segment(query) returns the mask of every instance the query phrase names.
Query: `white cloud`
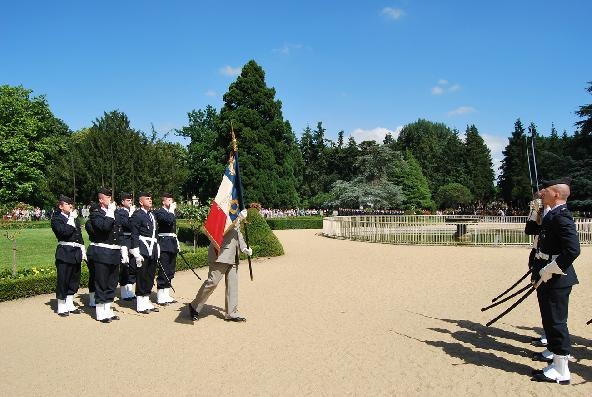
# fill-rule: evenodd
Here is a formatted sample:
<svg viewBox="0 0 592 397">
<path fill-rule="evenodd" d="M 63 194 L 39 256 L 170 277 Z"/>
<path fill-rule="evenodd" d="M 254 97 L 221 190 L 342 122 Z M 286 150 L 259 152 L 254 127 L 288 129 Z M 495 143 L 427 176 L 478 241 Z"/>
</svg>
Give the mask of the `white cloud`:
<svg viewBox="0 0 592 397">
<path fill-rule="evenodd" d="M 475 108 L 468 106 L 461 106 L 456 109 L 447 113 L 448 116 L 455 116 L 469 114 L 475 112 L 476 110 Z"/>
<path fill-rule="evenodd" d="M 220 73 L 227 76 L 237 76 L 240 74 L 241 70 L 241 68 L 240 67 L 234 68 L 228 65 L 226 65 L 220 69 Z"/>
<path fill-rule="evenodd" d="M 397 20 L 401 18 L 401 17 L 405 15 L 405 12 L 401 9 L 389 7 L 386 7 L 381 10 L 381 15 L 385 16 L 390 19 Z"/>
<path fill-rule="evenodd" d="M 284 44 L 281 48 L 273 49 L 273 53 L 278 53 L 284 55 L 290 55 L 293 51 L 302 49 L 305 47 L 301 44 L 296 44 L 284 43 Z"/>
<path fill-rule="evenodd" d="M 445 93 L 446 92 L 455 92 L 460 90 L 461 86 L 458 84 L 454 84 L 450 86 L 449 85 L 449 81 L 445 79 L 439 79 L 436 86 L 432 87 L 431 91 L 432 95 L 441 95 Z"/>
<path fill-rule="evenodd" d="M 367 130 L 359 128 L 350 133 L 350 136 L 353 137 L 356 142 L 359 143 L 363 141 L 370 141 L 374 140 L 378 143 L 382 143 L 387 133 L 389 133 L 392 135 L 393 139 L 397 139 L 401 130 L 403 129 L 403 126 L 398 126 L 395 130 L 391 130 L 383 127 L 375 127 L 377 128 Z"/>
<path fill-rule="evenodd" d="M 439 95 L 443 94 L 444 91 L 442 87 L 438 86 L 434 86 L 431 91 L 432 93 L 432 95 Z"/>
<path fill-rule="evenodd" d="M 209 89 L 210 90 L 207 90 L 204 94 L 209 97 L 215 97 L 217 96 L 217 92 L 213 90 Z"/>
</svg>

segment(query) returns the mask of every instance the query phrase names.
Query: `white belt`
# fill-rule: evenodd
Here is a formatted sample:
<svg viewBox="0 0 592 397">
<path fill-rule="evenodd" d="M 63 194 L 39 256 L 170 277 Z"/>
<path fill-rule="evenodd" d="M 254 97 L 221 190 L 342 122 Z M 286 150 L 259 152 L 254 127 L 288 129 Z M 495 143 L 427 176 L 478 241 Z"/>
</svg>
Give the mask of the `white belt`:
<svg viewBox="0 0 592 397">
<path fill-rule="evenodd" d="M 92 243 L 91 241 L 90 246 L 94 246 L 111 249 L 118 250 L 122 249 L 120 245 L 116 245 L 101 243 Z"/>
<path fill-rule="evenodd" d="M 157 241 L 157 239 L 153 237 L 141 236 L 139 236 L 139 239 L 143 242 L 146 247 L 150 256 L 152 253 L 154 245 Z"/>
<path fill-rule="evenodd" d="M 180 251 L 180 246 L 178 238 L 176 233 L 158 233 L 158 236 L 161 237 L 173 237 L 176 239 L 177 245 L 178 250 Z"/>
<path fill-rule="evenodd" d="M 554 260 L 560 255 L 551 255 L 540 252 L 538 252 L 535 254 L 535 258 L 539 259 L 548 260 Z"/>
<path fill-rule="evenodd" d="M 83 260 L 86 260 L 86 250 L 84 245 L 79 243 L 74 242 L 70 242 L 58 241 L 58 245 L 75 247 L 80 248 L 82 252 L 82 256 Z"/>
</svg>

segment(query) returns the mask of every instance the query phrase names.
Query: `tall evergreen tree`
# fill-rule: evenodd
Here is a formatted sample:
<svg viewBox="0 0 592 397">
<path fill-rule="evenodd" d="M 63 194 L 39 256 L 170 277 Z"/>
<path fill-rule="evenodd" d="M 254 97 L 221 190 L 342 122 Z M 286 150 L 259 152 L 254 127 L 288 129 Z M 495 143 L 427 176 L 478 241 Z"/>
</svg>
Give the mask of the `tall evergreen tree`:
<svg viewBox="0 0 592 397">
<path fill-rule="evenodd" d="M 406 150 L 404 157 L 405 162 L 401 162 L 400 170 L 398 172 L 394 182 L 401 187 L 404 198 L 403 207 L 406 210 L 414 210 L 425 209 L 434 210 L 436 206 L 432 198 L 427 179 L 422 172 L 420 164 L 415 158 L 410 150 Z"/>
<path fill-rule="evenodd" d="M 220 122 L 214 147 L 221 147 L 230 150 L 230 132 L 232 124 L 238 140 L 241 166 L 241 174 L 246 200 L 259 202 L 268 207 L 293 207 L 298 205 L 300 200 L 298 189 L 302 180 L 302 163 L 295 136 L 289 123 L 283 119 L 281 101 L 275 99 L 275 89 L 266 86 L 264 70 L 252 59 L 244 66 L 240 75 L 224 95 L 224 105 L 220 112 Z"/>
<path fill-rule="evenodd" d="M 493 164 L 490 151 L 483 139 L 480 135 L 475 125 L 467 126 L 465 142 L 465 170 L 467 177 L 467 185 L 475 199 L 484 202 L 493 198 L 494 194 L 494 181 L 495 177 L 493 169 Z"/>
<path fill-rule="evenodd" d="M 514 129 L 507 145 L 502 153 L 504 157 L 500 167 L 501 172 L 498 179 L 498 185 L 501 191 L 502 196 L 505 202 L 516 207 L 523 207 L 532 199 L 532 191 L 529 176 L 526 148 L 525 132 L 521 120 L 517 119 L 514 126 Z"/>
</svg>

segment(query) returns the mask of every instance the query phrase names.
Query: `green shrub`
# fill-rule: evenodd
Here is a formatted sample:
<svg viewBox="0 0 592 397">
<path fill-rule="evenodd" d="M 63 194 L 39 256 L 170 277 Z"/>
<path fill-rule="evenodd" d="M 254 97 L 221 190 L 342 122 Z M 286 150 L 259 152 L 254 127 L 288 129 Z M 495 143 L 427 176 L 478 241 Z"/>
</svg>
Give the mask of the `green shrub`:
<svg viewBox="0 0 592 397">
<path fill-rule="evenodd" d="M 302 229 L 322 229 L 323 218 L 318 216 L 306 216 L 304 217 L 295 217 L 273 218 L 267 218 L 266 221 L 269 226 L 272 230 Z"/>
<path fill-rule="evenodd" d="M 189 270 L 189 266 L 194 269 L 197 268 L 207 266 L 208 248 L 201 247 L 196 249 L 196 252 L 188 251 L 181 251 L 181 254 L 178 255 L 176 263 L 176 267 L 177 271 L 185 270 Z"/>
<path fill-rule="evenodd" d="M 248 210 L 247 224 L 248 239 L 249 245 L 253 250 L 253 256 L 264 256 L 271 257 L 283 255 L 284 251 L 282 245 L 274 234 L 264 218 L 262 217 L 257 209 L 252 208 Z M 244 231 L 244 222 L 242 225 L 243 235 L 247 237 Z"/>
</svg>

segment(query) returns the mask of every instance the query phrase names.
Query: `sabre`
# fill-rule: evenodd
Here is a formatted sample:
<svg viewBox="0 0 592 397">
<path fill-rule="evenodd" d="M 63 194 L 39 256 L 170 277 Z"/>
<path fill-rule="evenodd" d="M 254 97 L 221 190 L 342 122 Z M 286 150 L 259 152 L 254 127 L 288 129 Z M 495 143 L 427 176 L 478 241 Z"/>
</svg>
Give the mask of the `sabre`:
<svg viewBox="0 0 592 397">
<path fill-rule="evenodd" d="M 533 167 L 535 174 L 535 178 L 537 192 L 539 190 L 538 175 L 536 161 L 535 149 L 534 142 L 535 137 L 534 133 L 534 129 L 532 132 L 531 143 L 531 148 L 533 160 Z"/>
<path fill-rule="evenodd" d="M 483 308 L 481 308 L 481 311 L 485 311 L 489 309 L 497 306 L 507 301 L 523 292 L 532 287 L 532 286 L 533 285 L 529 284 L 514 293 L 503 299 L 495 303 Z"/>
<path fill-rule="evenodd" d="M 193 269 L 185 258 L 182 252 L 180 251 L 179 250 L 179 254 L 185 263 L 188 268 L 189 266 L 189 268 L 193 273 L 199 280 L 202 280 L 198 274 Z"/>
<path fill-rule="evenodd" d="M 486 322 L 486 326 L 489 326 L 496 322 L 510 312 L 517 306 L 522 302 L 539 287 L 542 282 L 542 278 L 533 286 L 521 297 L 515 302 L 507 309 L 499 315 L 487 323 Z"/>
<path fill-rule="evenodd" d="M 530 274 L 531 274 L 532 270 L 533 269 L 529 269 L 523 276 L 510 287 L 499 295 L 492 299 L 492 302 L 495 302 L 500 298 L 513 289 Z"/>
<path fill-rule="evenodd" d="M 163 274 L 167 280 L 172 290 L 176 293 L 175 289 L 174 288 L 170 279 L 166 273 L 161 263 L 160 259 L 159 258 L 157 261 Z"/>
<path fill-rule="evenodd" d="M 592 319 L 590 320 L 585 324 L 588 325 L 592 323 Z"/>
</svg>

